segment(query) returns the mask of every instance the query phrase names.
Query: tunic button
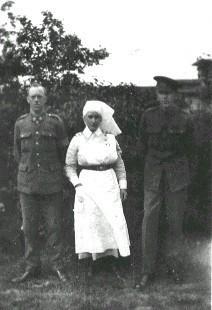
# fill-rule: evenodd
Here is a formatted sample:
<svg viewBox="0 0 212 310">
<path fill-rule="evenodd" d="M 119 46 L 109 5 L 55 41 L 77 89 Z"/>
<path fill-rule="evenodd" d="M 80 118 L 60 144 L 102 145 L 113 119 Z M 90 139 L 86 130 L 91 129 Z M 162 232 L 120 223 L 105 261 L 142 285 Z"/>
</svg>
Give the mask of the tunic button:
<svg viewBox="0 0 212 310">
<path fill-rule="evenodd" d="M 38 169 L 40 166 L 39 162 L 37 165 Z"/>
<path fill-rule="evenodd" d="M 39 156 L 39 153 L 36 153 L 37 156 Z"/>
<path fill-rule="evenodd" d="M 36 135 L 40 134 L 38 133 L 40 132 L 36 131 Z"/>
<path fill-rule="evenodd" d="M 38 145 L 39 143 L 37 140 L 35 144 Z"/>
</svg>

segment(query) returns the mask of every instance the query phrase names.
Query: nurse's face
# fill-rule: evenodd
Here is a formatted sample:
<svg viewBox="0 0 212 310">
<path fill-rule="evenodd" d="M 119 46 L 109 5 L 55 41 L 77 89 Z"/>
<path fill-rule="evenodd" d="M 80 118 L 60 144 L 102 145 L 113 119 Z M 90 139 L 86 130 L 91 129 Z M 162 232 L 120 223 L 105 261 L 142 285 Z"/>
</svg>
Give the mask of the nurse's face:
<svg viewBox="0 0 212 310">
<path fill-rule="evenodd" d="M 90 130 L 91 131 L 93 132 L 97 130 L 99 127 L 101 123 L 102 119 L 101 115 L 96 112 L 91 112 L 93 111 L 89 112 L 85 115 L 84 120 L 85 123 Z"/>
</svg>

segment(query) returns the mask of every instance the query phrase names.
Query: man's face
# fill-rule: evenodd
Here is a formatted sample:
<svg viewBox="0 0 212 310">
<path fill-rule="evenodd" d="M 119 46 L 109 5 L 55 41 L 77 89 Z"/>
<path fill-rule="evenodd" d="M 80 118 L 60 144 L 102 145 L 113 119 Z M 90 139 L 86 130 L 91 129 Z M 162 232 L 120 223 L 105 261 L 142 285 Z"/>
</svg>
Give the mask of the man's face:
<svg viewBox="0 0 212 310">
<path fill-rule="evenodd" d="M 174 103 L 175 95 L 174 93 L 169 91 L 165 91 L 161 92 L 157 91 L 157 98 L 161 106 L 165 108 L 169 106 Z"/>
<path fill-rule="evenodd" d="M 27 99 L 28 102 L 30 106 L 30 111 L 35 112 L 33 113 L 39 114 L 43 112 L 45 108 L 45 104 L 47 99 L 46 98 L 45 92 L 43 88 L 44 87 L 38 86 L 36 87 L 32 87 L 29 89 L 29 93 Z"/>
</svg>

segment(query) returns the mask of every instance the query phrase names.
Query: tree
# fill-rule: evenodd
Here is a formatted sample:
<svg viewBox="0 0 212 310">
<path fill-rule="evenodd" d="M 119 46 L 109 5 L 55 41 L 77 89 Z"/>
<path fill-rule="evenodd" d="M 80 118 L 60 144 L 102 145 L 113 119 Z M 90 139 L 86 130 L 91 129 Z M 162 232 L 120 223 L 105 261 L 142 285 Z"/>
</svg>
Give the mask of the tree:
<svg viewBox="0 0 212 310">
<path fill-rule="evenodd" d="M 90 66 L 97 64 L 108 56 L 106 49 L 96 49 L 90 50 L 82 45 L 81 41 L 76 35 L 66 34 L 62 22 L 54 18 L 52 12 L 42 12 L 43 18 L 42 24 L 38 26 L 33 24 L 26 16 L 17 16 L 12 13 L 12 9 L 13 1 L 7 1 L 1 6 L 1 11 L 7 14 L 8 23 L 3 25 L 0 29 L 0 46 L 2 51 L 0 57 L 1 81 L 5 82 L 20 76 L 32 76 L 45 84 L 50 88 L 60 86 L 71 85 L 80 83 L 79 74 L 83 74 L 86 66 Z M 8 25 L 10 29 L 8 30 Z"/>
<path fill-rule="evenodd" d="M 95 50 L 91 51 L 85 47 L 82 46 L 81 41 L 76 35 L 66 34 L 63 27 L 62 22 L 54 18 L 51 12 L 43 12 L 43 21 L 41 26 L 35 26 L 25 17 L 18 18 L 23 28 L 18 33 L 17 42 L 20 49 L 24 65 L 27 69 L 28 74 L 33 75 L 44 81 L 48 81 L 49 85 L 54 85 L 58 83 L 63 84 L 71 84 L 79 81 L 78 74 L 83 74 L 85 66 L 90 66 L 94 64 L 99 64 L 100 60 L 104 59 L 108 54 L 105 49 Z"/>
<path fill-rule="evenodd" d="M 27 73 L 22 63 L 20 52 L 18 52 L 16 44 L 16 36 L 17 32 L 16 27 L 17 27 L 18 19 L 11 11 L 12 6 L 14 2 L 12 1 L 6 1 L 1 7 L 1 16 L 6 15 L 6 22 L 1 25 L 0 30 L 0 85 L 4 84 L 8 85 L 13 82 L 17 80 L 18 75 L 23 75 Z"/>
</svg>

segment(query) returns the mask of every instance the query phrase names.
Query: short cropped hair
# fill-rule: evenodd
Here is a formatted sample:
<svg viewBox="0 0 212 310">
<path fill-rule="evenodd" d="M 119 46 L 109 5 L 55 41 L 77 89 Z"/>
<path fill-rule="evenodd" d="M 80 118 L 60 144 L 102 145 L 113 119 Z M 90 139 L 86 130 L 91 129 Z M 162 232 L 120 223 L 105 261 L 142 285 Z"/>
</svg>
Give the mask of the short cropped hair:
<svg viewBox="0 0 212 310">
<path fill-rule="evenodd" d="M 27 93 L 28 96 L 29 94 L 29 92 L 31 88 L 35 88 L 40 87 L 43 89 L 45 97 L 47 94 L 47 92 L 45 87 L 41 84 L 37 82 L 33 82 L 29 87 Z"/>
</svg>

